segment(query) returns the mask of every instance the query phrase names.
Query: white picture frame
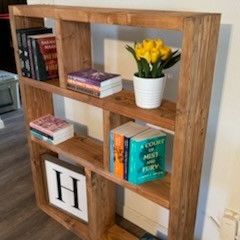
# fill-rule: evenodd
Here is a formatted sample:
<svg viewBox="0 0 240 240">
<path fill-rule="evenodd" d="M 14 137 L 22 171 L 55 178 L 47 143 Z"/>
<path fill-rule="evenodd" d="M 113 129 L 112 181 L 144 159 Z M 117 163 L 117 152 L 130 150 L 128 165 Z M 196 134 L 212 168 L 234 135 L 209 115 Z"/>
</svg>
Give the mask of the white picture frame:
<svg viewBox="0 0 240 240">
<path fill-rule="evenodd" d="M 48 154 L 44 154 L 42 157 L 45 175 L 45 186 L 49 204 L 69 214 L 78 219 L 88 222 L 88 215 L 87 196 L 86 177 L 83 170 L 79 167 L 73 165 L 69 163 L 63 161 Z"/>
</svg>

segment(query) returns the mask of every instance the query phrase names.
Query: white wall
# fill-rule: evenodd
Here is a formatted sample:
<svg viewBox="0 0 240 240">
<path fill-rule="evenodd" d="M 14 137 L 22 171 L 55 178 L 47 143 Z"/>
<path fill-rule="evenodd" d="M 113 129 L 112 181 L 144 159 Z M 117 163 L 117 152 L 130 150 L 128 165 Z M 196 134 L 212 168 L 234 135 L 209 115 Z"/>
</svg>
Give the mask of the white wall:
<svg viewBox="0 0 240 240">
<path fill-rule="evenodd" d="M 220 12 L 222 16 L 217 58 L 208 127 L 199 202 L 199 205 L 197 218 L 196 239 L 209 240 L 219 240 L 218 228 L 215 223 L 211 220 L 210 216 L 219 221 L 225 208 L 230 208 L 240 213 L 240 191 L 238 185 L 240 181 L 240 129 L 239 125 L 240 121 L 240 103 L 239 99 L 240 85 L 239 57 L 240 51 L 239 43 L 240 35 L 240 4 L 239 0 L 208 0 L 196 1 L 184 0 L 180 1 L 176 0 L 169 1 L 159 0 L 134 0 L 104 0 L 100 1 L 92 0 L 70 0 L 68 1 L 60 0 L 29 1 L 29 3 L 36 2 L 86 6 L 150 9 L 177 10 Z M 94 35 L 102 40 L 102 35 L 106 38 L 101 44 L 103 50 L 99 53 L 97 49 L 94 49 L 94 60 L 96 64 L 101 66 L 104 62 L 107 70 L 120 70 L 123 75 L 129 78 L 134 66 L 121 48 L 121 43 L 114 40 L 119 37 L 119 29 L 112 28 L 109 30 L 100 26 L 94 29 Z M 128 218 L 134 220 L 138 219 L 137 223 L 141 222 L 142 226 L 153 232 L 159 229 L 166 232 L 167 214 L 166 210 L 157 207 L 153 204 L 149 209 L 146 208 L 148 201 L 136 200 L 136 194 L 131 194 L 128 190 L 125 194 L 125 203 L 127 207 L 124 212 Z M 102 132 L 98 130 L 102 120 L 100 110 L 91 110 L 84 105 L 80 104 L 79 109 L 84 109 L 84 114 L 88 114 L 90 118 L 97 116 L 98 121 L 89 131 L 98 138 L 102 138 Z M 76 104 L 67 100 L 59 100 L 65 102 L 70 110 L 67 114 L 71 117 L 75 114 Z M 175 86 L 172 90 L 169 84 L 166 96 L 170 98 L 174 98 Z M 140 37 L 150 36 L 156 34 L 150 31 L 146 34 L 141 32 Z M 123 67 L 124 61 L 129 61 L 127 65 L 127 69 Z M 114 51 L 109 52 L 109 43 Z M 120 34 L 124 41 L 129 39 Z M 172 44 L 178 46 L 180 42 L 173 42 Z M 172 42 L 168 34 L 167 39 Z M 92 46 L 97 46 L 95 42 Z M 60 109 L 60 112 L 64 113 L 64 111 Z M 77 118 L 81 118 L 81 113 Z"/>
</svg>

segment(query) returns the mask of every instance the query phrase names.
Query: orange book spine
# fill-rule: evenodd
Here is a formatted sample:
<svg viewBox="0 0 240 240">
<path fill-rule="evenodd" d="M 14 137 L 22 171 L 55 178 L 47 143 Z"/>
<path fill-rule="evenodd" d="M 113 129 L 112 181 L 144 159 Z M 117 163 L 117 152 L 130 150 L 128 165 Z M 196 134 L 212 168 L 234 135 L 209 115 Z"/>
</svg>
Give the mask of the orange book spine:
<svg viewBox="0 0 240 240">
<path fill-rule="evenodd" d="M 114 175 L 122 179 L 124 179 L 124 136 L 122 136 L 116 133 L 114 133 Z"/>
</svg>

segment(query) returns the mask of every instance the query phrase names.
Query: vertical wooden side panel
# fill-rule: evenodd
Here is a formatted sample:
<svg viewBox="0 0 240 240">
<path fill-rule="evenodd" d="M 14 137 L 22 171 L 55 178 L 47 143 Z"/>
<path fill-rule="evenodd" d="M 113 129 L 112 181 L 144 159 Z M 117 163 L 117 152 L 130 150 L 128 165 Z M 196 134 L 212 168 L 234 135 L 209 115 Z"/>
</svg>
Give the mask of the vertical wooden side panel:
<svg viewBox="0 0 240 240">
<path fill-rule="evenodd" d="M 87 169 L 85 170 L 87 181 L 88 204 L 89 228 L 90 229 L 89 236 L 91 240 L 96 240 L 100 239 L 103 234 L 115 223 L 115 184 L 109 181 L 98 174 L 94 173 Z"/>
<path fill-rule="evenodd" d="M 220 15 L 214 15 L 210 16 L 206 16 L 186 19 L 184 23 L 183 38 L 183 50 L 178 95 L 177 110 L 178 114 L 176 120 L 173 159 L 173 167 L 170 197 L 169 240 L 192 240 L 194 232 L 198 195 L 200 181 L 205 138 L 212 83 L 213 77 L 216 51 L 220 19 Z"/>
<path fill-rule="evenodd" d="M 121 115 L 110 112 L 106 110 L 103 110 L 103 128 L 104 136 L 104 150 L 103 148 L 104 154 L 104 168 L 105 170 L 109 170 L 109 157 L 110 151 L 109 153 L 110 144 L 110 140 L 109 135 L 110 137 L 110 131 L 114 128 L 120 125 L 132 120 L 132 119 L 126 117 Z"/>
<path fill-rule="evenodd" d="M 25 118 L 25 123 L 28 130 L 28 140 L 30 151 L 31 162 L 34 186 L 36 198 L 38 205 L 46 203 L 46 199 L 44 185 L 42 175 L 42 170 L 40 156 L 43 153 L 47 150 L 34 143 L 31 141 L 29 131 L 29 122 L 34 119 L 48 113 L 53 113 L 53 109 L 52 98 L 51 94 L 39 89 L 24 85 L 21 81 L 21 69 L 17 41 L 16 33 L 16 29 L 25 28 L 45 26 L 42 18 L 34 18 L 14 16 L 10 6 L 10 19 L 12 36 L 16 62 L 17 68 L 20 84 L 20 88 Z"/>
<path fill-rule="evenodd" d="M 58 19 L 56 22 L 57 47 L 58 53 L 58 58 L 60 81 L 60 86 L 66 88 L 66 77 L 69 72 L 76 71 L 82 69 L 91 67 L 91 41 L 90 24 L 88 23 L 65 21 Z"/>
</svg>

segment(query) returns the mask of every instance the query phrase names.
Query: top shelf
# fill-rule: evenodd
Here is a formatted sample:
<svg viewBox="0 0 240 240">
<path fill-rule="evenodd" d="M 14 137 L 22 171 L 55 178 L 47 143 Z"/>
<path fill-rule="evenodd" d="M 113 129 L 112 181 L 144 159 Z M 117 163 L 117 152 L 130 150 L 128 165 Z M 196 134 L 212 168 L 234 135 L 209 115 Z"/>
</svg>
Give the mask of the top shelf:
<svg viewBox="0 0 240 240">
<path fill-rule="evenodd" d="M 16 5 L 14 6 L 10 6 L 10 11 L 16 16 L 32 17 L 45 18 L 43 17 L 50 18 L 59 19 L 67 21 L 72 21 L 92 23 L 107 24 L 125 25 L 130 26 L 152 28 L 157 28 L 182 31 L 184 26 L 184 22 L 186 19 L 204 16 L 209 15 L 217 15 L 213 13 L 185 12 L 169 11 L 139 10 L 121 9 L 90 8 L 83 7 L 52 5 Z"/>
</svg>

